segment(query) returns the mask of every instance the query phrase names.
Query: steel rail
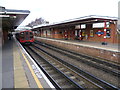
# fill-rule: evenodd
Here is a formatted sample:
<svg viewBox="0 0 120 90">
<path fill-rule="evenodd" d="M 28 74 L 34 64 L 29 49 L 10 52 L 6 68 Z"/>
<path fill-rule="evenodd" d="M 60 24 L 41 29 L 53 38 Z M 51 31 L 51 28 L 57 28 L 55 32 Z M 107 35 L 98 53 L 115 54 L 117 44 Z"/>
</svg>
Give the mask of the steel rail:
<svg viewBox="0 0 120 90">
<path fill-rule="evenodd" d="M 40 64 L 33 56 L 33 55 L 30 54 L 30 53 L 26 48 L 25 46 L 24 48 L 31 57 L 33 59 L 43 72 L 52 83 L 54 85 L 56 89 L 61 90 L 61 88 L 55 81 L 46 71 Z M 28 47 L 30 50 L 36 54 L 36 51 L 35 53 L 32 49 Z M 44 59 L 42 58 L 40 57 L 40 59 Z"/>
<path fill-rule="evenodd" d="M 75 82 L 67 76 L 62 72 L 55 67 L 45 59 L 42 57 L 31 48 L 29 47 L 31 50 L 33 52 L 43 60 L 53 67 L 56 71 L 66 78 L 69 82 L 75 85 L 75 87 L 80 89 L 84 89 L 84 88 Z M 58 85 L 55 81 L 54 79 L 55 86 L 58 86 L 58 87 L 56 88 L 61 88 L 60 85 L 59 87 Z M 47 75 L 47 76 L 51 76 L 47 73 L 46 71 Z M 37 59 L 36 61 L 38 62 Z M 40 65 L 40 64 L 39 63 L 39 65 Z M 45 70 L 44 69 L 44 71 L 45 71 Z M 52 79 L 52 81 L 53 81 L 53 80 Z"/>
<path fill-rule="evenodd" d="M 115 76 L 120 77 L 120 72 L 111 70 L 111 69 L 105 67 L 97 64 L 90 61 L 87 61 L 85 57 L 84 60 L 82 57 L 82 59 L 73 55 L 71 55 L 63 51 L 58 49 L 59 48 L 55 48 L 45 45 L 41 45 L 45 47 L 53 50 L 60 53 L 73 59 L 77 59 L 75 60 L 80 61 L 91 66 L 104 71 L 108 73 L 110 73 Z M 91 59 L 90 58 L 90 60 L 91 60 Z"/>
<path fill-rule="evenodd" d="M 74 70 L 79 73 L 83 75 L 84 76 L 85 76 L 95 82 L 99 85 L 100 85 L 105 88 L 116 89 L 116 90 L 119 89 L 115 86 L 105 81 L 100 79 L 89 73 L 85 71 L 84 71 L 77 67 L 59 58 L 51 54 L 40 48 L 36 46 L 33 46 L 48 54 L 54 58 L 58 60 L 62 63 L 66 65 Z"/>
<path fill-rule="evenodd" d="M 106 61 L 101 60 L 90 56 L 78 53 L 76 53 L 76 52 L 65 49 L 58 47 L 56 47 L 56 46 L 45 43 L 41 43 L 40 41 L 36 41 L 34 42 L 42 45 L 47 45 L 55 48 L 60 49 L 64 51 L 70 52 L 71 53 L 85 58 L 90 59 L 96 62 L 103 64 L 103 63 L 108 66 L 111 67 L 115 68 L 116 69 L 120 70 L 120 65 L 115 65 L 117 64 L 110 63 Z"/>
<path fill-rule="evenodd" d="M 41 43 L 36 43 L 53 50 L 62 54 L 63 54 L 69 57 L 78 60 L 91 66 L 95 67 L 95 68 L 97 68 L 97 69 L 102 69 L 104 71 L 108 73 L 111 73 L 113 75 L 118 77 L 120 77 L 120 72 L 119 71 L 114 71 L 110 69 L 103 66 L 99 65 L 92 62 L 91 62 L 91 59 L 92 59 L 92 61 L 102 64 L 104 65 L 104 63 L 105 61 L 101 61 L 99 59 L 91 58 L 91 57 L 86 57 L 85 55 L 84 57 L 82 56 L 83 57 L 82 59 L 78 57 L 75 56 L 74 55 L 80 56 L 81 54 L 75 53 L 75 52 L 71 52 L 72 51 L 64 50 L 63 48 L 62 50 L 59 47 L 52 46 L 50 45 L 49 47 L 48 44 L 41 44 Z M 119 66 L 113 64 L 107 63 L 107 66 L 112 66 L 113 68 L 117 68 L 119 70 L 120 68 Z M 89 59 L 90 61 L 87 61 L 86 59 Z M 64 51 L 68 52 L 68 53 L 65 53 Z M 70 54 L 73 54 L 73 55 L 70 55 Z M 70 53 L 69 55 L 68 53 Z M 106 62 L 105 65 L 106 65 Z M 114 66 L 116 66 L 114 67 Z M 50 47 L 51 46 L 51 47 Z M 97 60 L 98 60 L 98 61 Z M 109 65 L 108 64 L 109 64 Z"/>
</svg>

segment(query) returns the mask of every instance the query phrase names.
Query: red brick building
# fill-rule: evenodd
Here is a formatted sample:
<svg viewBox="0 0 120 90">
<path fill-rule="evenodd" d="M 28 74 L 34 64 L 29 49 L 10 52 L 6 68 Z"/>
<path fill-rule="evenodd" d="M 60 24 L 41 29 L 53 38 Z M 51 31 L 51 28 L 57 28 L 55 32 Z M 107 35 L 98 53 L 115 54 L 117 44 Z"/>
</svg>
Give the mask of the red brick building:
<svg viewBox="0 0 120 90">
<path fill-rule="evenodd" d="M 64 39 L 79 40 L 83 41 L 100 42 L 117 43 L 119 43 L 119 34 L 117 28 L 117 23 L 118 19 L 115 17 L 110 17 L 100 16 L 90 15 L 92 16 L 87 16 L 78 18 L 65 21 L 57 23 L 45 25 L 38 26 L 34 27 L 33 31 L 35 31 L 36 35 L 42 37 L 53 38 L 60 39 Z"/>
</svg>

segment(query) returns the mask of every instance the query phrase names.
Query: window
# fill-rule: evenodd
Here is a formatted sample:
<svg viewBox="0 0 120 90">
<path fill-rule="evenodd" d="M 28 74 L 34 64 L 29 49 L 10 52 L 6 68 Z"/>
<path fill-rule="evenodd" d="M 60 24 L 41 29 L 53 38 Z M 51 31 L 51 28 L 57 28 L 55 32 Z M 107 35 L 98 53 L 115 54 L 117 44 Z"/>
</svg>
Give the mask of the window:
<svg viewBox="0 0 120 90">
<path fill-rule="evenodd" d="M 26 32 L 26 35 L 28 35 L 28 32 Z"/>
<path fill-rule="evenodd" d="M 94 31 L 92 30 L 90 30 L 90 37 L 94 37 Z"/>
<path fill-rule="evenodd" d="M 20 35 L 21 38 L 24 38 L 24 32 L 21 32 Z"/>
<path fill-rule="evenodd" d="M 85 34 L 85 30 L 82 30 L 82 35 L 84 38 Z"/>
<path fill-rule="evenodd" d="M 51 34 L 49 29 L 48 31 L 47 29 L 47 35 L 50 35 Z"/>
<path fill-rule="evenodd" d="M 44 35 L 46 35 L 46 31 L 44 29 L 43 34 Z"/>
<path fill-rule="evenodd" d="M 77 30 L 75 30 L 75 36 L 79 35 L 77 34 Z"/>
<path fill-rule="evenodd" d="M 81 29 L 85 29 L 86 28 L 86 24 L 81 24 Z"/>
<path fill-rule="evenodd" d="M 30 32 L 30 38 L 33 38 L 33 34 L 34 33 Z"/>
</svg>

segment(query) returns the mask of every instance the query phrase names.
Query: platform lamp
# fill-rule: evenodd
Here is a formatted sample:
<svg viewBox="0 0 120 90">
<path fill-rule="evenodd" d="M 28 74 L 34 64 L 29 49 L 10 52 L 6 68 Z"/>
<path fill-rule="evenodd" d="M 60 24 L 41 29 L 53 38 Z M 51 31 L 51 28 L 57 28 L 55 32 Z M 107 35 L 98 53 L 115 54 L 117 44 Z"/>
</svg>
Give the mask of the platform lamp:
<svg viewBox="0 0 120 90">
<path fill-rule="evenodd" d="M 106 38 L 106 19 L 104 22 L 104 35 L 103 33 L 104 37 L 102 38 L 104 38 L 102 44 L 103 45 L 107 45 Z"/>
</svg>

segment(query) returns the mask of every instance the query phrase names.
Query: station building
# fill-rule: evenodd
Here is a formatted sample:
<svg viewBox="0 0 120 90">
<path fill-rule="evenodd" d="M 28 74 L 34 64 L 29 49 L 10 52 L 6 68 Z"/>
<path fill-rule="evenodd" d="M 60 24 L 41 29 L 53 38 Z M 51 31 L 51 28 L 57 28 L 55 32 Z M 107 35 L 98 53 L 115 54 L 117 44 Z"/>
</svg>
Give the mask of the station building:
<svg viewBox="0 0 120 90">
<path fill-rule="evenodd" d="M 100 42 L 115 43 L 119 43 L 119 29 L 118 31 L 117 26 L 118 19 L 117 17 L 101 16 L 92 15 L 88 16 L 72 19 L 61 22 L 51 24 L 35 26 L 34 25 L 33 30 L 36 36 L 44 37 L 49 38 L 59 39 L 74 40 L 85 41 L 96 42 Z"/>
</svg>

